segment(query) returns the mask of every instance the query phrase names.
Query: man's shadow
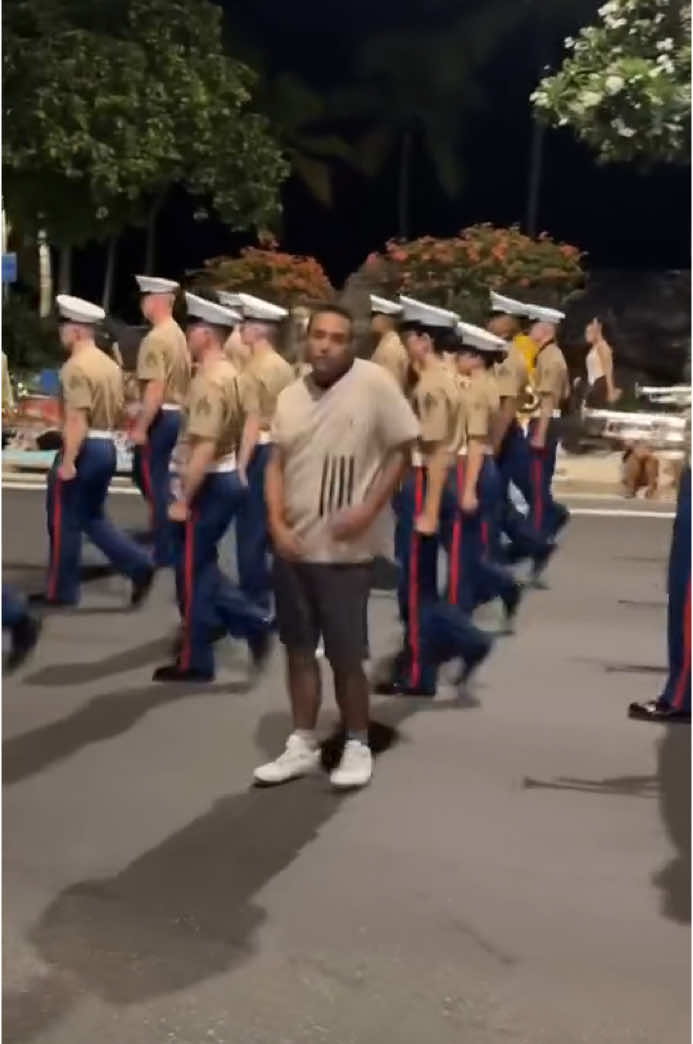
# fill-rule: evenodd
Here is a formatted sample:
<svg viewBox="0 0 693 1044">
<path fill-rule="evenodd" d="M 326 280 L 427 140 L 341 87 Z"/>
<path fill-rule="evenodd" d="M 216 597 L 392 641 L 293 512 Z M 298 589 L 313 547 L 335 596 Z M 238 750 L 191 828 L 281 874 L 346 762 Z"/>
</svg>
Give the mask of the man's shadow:
<svg viewBox="0 0 693 1044">
<path fill-rule="evenodd" d="M 675 856 L 653 875 L 653 882 L 661 891 L 662 914 L 682 924 L 689 924 L 691 919 L 691 736 L 690 727 L 683 725 L 673 725 L 668 727 L 658 745 L 658 774 L 660 782 L 659 801 L 660 812 L 669 837 L 675 849 Z"/>
<path fill-rule="evenodd" d="M 8 1039 L 20 1044 L 66 1015 L 81 994 L 92 994 L 113 1005 L 129 1005 L 185 988 L 231 970 L 254 953 L 256 933 L 267 917 L 265 909 L 254 899 L 260 889 L 292 863 L 349 796 L 332 791 L 326 776 L 309 778 L 271 789 L 252 789 L 217 800 L 208 811 L 110 877 L 82 881 L 63 890 L 44 912 L 28 936 L 42 962 L 51 969 L 51 977 L 36 980 L 34 988 L 5 997 L 4 1029 Z M 254 739 L 266 758 L 280 750 L 291 725 L 285 712 L 271 712 L 261 719 Z M 376 753 L 390 747 L 396 738 L 396 727 L 416 710 L 409 704 L 386 708 L 370 731 Z M 325 745 L 323 759 L 329 766 L 338 756 L 343 737 L 336 732 Z"/>
</svg>

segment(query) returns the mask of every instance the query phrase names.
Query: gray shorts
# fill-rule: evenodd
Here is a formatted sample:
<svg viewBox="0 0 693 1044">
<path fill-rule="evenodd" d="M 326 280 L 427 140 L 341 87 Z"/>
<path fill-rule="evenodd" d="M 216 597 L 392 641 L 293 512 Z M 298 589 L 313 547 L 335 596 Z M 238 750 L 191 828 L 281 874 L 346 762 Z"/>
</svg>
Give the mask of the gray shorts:
<svg viewBox="0 0 693 1044">
<path fill-rule="evenodd" d="M 359 667 L 368 656 L 368 603 L 372 574 L 372 563 L 344 564 L 330 564 L 289 561 L 276 557 L 274 561 L 274 583 L 276 614 L 280 640 L 288 649 L 313 653 L 321 635 L 324 642 L 326 657 L 332 666 L 349 670 Z"/>
</svg>

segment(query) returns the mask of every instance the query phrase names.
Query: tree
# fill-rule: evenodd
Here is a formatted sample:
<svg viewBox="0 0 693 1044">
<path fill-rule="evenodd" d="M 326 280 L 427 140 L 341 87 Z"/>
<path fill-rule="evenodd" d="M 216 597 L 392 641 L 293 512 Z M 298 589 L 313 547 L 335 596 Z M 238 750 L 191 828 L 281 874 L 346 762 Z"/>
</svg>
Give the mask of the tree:
<svg viewBox="0 0 693 1044">
<path fill-rule="evenodd" d="M 18 0 L 4 7 L 4 188 L 10 217 L 32 230 L 44 224 L 52 243 L 66 247 L 117 236 L 127 223 L 152 227 L 163 199 L 173 184 L 182 184 L 194 195 L 211 201 L 223 220 L 235 230 L 270 225 L 279 213 L 279 185 L 289 171 L 265 118 L 250 108 L 256 78 L 248 67 L 225 56 L 221 44 L 221 10 L 208 0 L 117 0 L 107 5 L 78 0 Z"/>
<path fill-rule="evenodd" d="M 601 23 L 581 29 L 576 39 L 567 38 L 564 44 L 570 53 L 557 73 L 543 79 L 531 97 L 537 117 L 555 126 L 567 126 L 595 151 L 600 162 L 687 163 L 690 156 L 691 65 L 690 4 L 669 0 L 610 0 L 599 9 Z"/>
<path fill-rule="evenodd" d="M 359 53 L 354 86 L 335 93 L 333 104 L 335 115 L 356 121 L 369 132 L 361 139 L 364 167 L 376 174 L 396 149 L 398 159 L 397 210 L 398 235 L 407 238 L 410 229 L 412 173 L 417 152 L 423 152 L 433 164 L 442 189 L 451 197 L 460 191 L 463 173 L 461 156 L 466 115 L 483 105 L 483 95 L 479 86 L 479 72 L 524 14 L 522 4 L 487 3 L 481 10 L 461 15 L 453 24 L 432 26 L 414 34 L 410 28 L 367 38 Z"/>
</svg>

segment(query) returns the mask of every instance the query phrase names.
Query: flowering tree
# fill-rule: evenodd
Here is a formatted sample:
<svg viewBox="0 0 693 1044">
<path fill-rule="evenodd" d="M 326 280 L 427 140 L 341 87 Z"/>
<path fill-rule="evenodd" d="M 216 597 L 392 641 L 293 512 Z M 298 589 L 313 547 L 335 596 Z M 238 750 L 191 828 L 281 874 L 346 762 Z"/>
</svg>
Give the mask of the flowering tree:
<svg viewBox="0 0 693 1044">
<path fill-rule="evenodd" d="M 688 162 L 690 151 L 691 70 L 690 5 L 679 0 L 610 0 L 599 9 L 601 24 L 582 29 L 576 39 L 567 38 L 564 45 L 571 52 L 557 73 L 543 79 L 532 95 L 531 100 L 539 117 L 556 126 L 570 126 L 577 136 L 595 150 L 601 162 Z"/>
<path fill-rule="evenodd" d="M 316 259 L 281 252 L 272 247 L 267 249 L 251 247 L 241 250 L 241 255 L 236 258 L 222 256 L 205 261 L 203 269 L 193 274 L 193 283 L 202 288 L 244 292 L 263 297 L 285 307 L 329 299 L 334 295 L 334 291 L 322 267 Z"/>
<path fill-rule="evenodd" d="M 555 243 L 545 232 L 535 239 L 523 234 L 517 227 L 497 228 L 488 223 L 468 227 L 452 238 L 436 239 L 428 236 L 409 242 L 389 240 L 383 253 L 371 253 L 362 269 L 372 290 L 387 296 L 403 293 L 456 310 L 467 320 L 481 321 L 488 312 L 488 294 L 491 289 L 543 304 L 558 305 L 568 293 L 582 284 L 581 251 L 572 245 Z"/>
</svg>

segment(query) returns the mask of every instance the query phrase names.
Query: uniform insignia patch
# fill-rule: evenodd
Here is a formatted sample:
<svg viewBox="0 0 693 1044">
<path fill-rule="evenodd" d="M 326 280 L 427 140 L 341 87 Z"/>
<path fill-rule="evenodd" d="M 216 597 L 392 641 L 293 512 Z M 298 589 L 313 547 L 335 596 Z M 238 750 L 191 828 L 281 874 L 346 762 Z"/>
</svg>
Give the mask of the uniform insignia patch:
<svg viewBox="0 0 693 1044">
<path fill-rule="evenodd" d="M 423 403 L 424 412 L 428 413 L 434 406 L 436 401 L 435 397 L 432 393 L 428 393 L 424 396 Z"/>
<path fill-rule="evenodd" d="M 212 408 L 210 402 L 206 395 L 204 395 L 197 401 L 195 413 L 197 414 L 210 415 Z"/>
<path fill-rule="evenodd" d="M 151 350 L 146 354 L 144 362 L 146 367 L 152 367 L 156 366 L 157 362 L 157 356 L 155 351 Z"/>
<path fill-rule="evenodd" d="M 69 389 L 76 389 L 82 386 L 84 382 L 83 377 L 75 375 L 70 378 L 69 383 Z"/>
</svg>

